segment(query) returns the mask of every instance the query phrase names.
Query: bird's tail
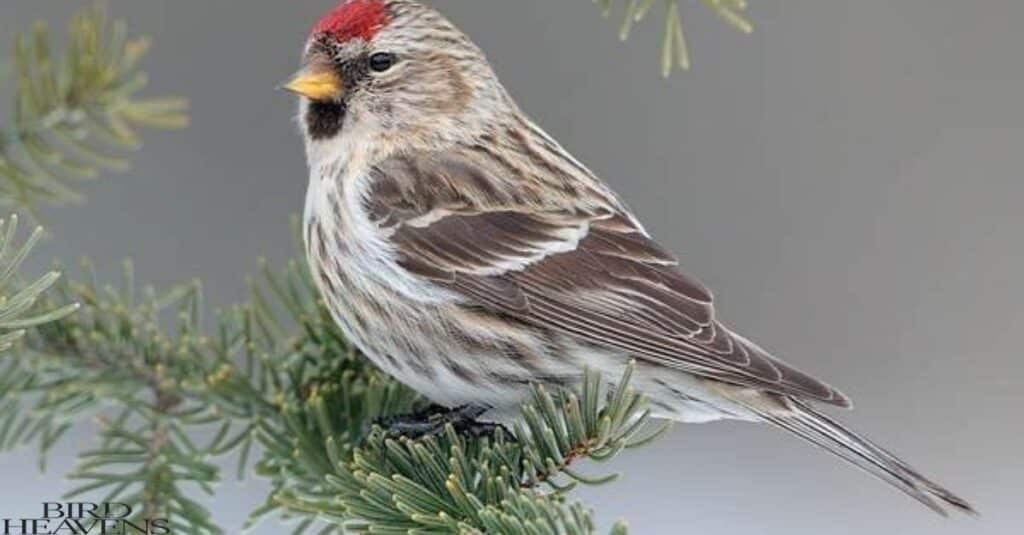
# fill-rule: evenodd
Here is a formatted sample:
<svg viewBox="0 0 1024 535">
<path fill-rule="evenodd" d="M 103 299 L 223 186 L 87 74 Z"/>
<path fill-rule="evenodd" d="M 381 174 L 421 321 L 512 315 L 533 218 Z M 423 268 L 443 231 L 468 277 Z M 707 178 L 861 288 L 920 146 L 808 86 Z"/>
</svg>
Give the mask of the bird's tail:
<svg viewBox="0 0 1024 535">
<path fill-rule="evenodd" d="M 902 460 L 802 401 L 787 397 L 778 397 L 784 405 L 784 410 L 768 410 L 762 405 L 744 404 L 769 423 L 786 430 L 835 455 L 895 487 L 943 516 L 947 516 L 947 507 L 968 514 L 977 515 L 976 511 L 968 502 L 922 475 Z"/>
</svg>

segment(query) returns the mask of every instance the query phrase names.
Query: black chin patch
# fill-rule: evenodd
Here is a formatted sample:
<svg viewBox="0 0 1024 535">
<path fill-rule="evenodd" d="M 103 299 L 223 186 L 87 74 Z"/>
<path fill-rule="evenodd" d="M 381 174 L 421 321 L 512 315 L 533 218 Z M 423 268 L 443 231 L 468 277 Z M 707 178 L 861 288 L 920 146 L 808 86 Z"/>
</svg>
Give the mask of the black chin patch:
<svg viewBox="0 0 1024 535">
<path fill-rule="evenodd" d="M 345 106 L 341 103 L 327 102 L 311 102 L 305 118 L 309 135 L 314 140 L 321 140 L 335 137 L 341 131 L 346 112 Z"/>
</svg>

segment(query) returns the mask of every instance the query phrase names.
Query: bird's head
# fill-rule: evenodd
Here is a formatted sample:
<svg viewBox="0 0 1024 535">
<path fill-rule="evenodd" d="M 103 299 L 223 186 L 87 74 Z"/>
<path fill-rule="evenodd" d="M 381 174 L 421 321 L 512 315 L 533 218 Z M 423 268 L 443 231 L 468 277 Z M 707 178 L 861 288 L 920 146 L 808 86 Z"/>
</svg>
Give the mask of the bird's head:
<svg viewBox="0 0 1024 535">
<path fill-rule="evenodd" d="M 301 123 L 308 144 L 321 153 L 358 149 L 386 153 L 409 148 L 443 149 L 445 144 L 479 134 L 487 124 L 514 108 L 478 47 L 436 10 L 410 0 L 344 0 L 315 24 L 305 46 L 302 69 L 283 87 L 301 96 Z"/>
</svg>

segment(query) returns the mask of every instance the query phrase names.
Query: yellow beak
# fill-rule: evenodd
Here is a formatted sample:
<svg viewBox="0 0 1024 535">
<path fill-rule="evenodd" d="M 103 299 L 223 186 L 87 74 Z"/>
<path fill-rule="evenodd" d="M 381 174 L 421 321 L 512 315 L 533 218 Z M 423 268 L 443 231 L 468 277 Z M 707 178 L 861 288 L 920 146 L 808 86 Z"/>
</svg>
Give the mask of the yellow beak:
<svg viewBox="0 0 1024 535">
<path fill-rule="evenodd" d="M 284 85 L 283 89 L 308 98 L 314 101 L 335 101 L 340 100 L 344 93 L 344 82 L 333 70 L 328 69 L 311 71 L 307 69 L 297 74 L 293 79 Z"/>
</svg>

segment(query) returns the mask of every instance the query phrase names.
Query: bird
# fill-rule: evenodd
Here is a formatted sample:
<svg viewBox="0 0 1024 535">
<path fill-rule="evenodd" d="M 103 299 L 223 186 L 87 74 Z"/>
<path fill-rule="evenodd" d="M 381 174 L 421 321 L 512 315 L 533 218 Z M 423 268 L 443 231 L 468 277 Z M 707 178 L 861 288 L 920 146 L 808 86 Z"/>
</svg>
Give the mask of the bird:
<svg viewBox="0 0 1024 535">
<path fill-rule="evenodd" d="M 562 389 L 579 383 L 585 369 L 598 373 L 613 389 L 626 367 L 635 361 L 632 387 L 643 393 L 656 417 L 690 423 L 731 420 L 765 423 L 788 432 L 872 474 L 942 515 L 954 511 L 975 514 L 971 504 L 825 413 L 821 406 L 852 407 L 850 399 L 836 388 L 780 360 L 721 322 L 712 293 L 697 279 L 683 271 L 676 256 L 660 245 L 613 190 L 519 108 L 478 46 L 437 9 L 414 0 L 343 0 L 315 24 L 304 45 L 301 69 L 282 87 L 299 96 L 298 123 L 310 172 L 301 229 L 310 272 L 335 323 L 372 363 L 436 404 L 491 422 L 511 418 L 537 385 Z"/>
</svg>

